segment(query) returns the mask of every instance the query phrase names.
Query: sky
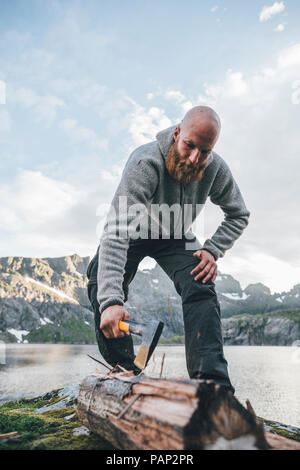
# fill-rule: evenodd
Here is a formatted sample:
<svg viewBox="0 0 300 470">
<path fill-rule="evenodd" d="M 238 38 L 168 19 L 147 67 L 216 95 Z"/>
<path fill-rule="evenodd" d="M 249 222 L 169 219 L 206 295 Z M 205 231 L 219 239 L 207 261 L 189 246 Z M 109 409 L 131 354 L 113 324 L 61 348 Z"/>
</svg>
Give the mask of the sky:
<svg viewBox="0 0 300 470">
<path fill-rule="evenodd" d="M 124 0 L 105 1 L 99 0 L 0 0 L 0 256 L 48 257 L 71 255 L 92 256 L 96 251 L 103 215 L 101 207 L 111 201 L 130 153 L 138 146 L 154 140 L 157 132 L 181 121 L 186 111 L 198 104 L 211 106 L 219 113 L 222 123 L 222 131 L 215 149 L 228 164 L 251 213 L 249 225 L 243 234 L 218 262 L 219 270 L 238 279 L 244 289 L 249 283 L 262 282 L 274 292 L 287 291 L 300 281 L 299 219 L 300 125 L 300 4 L 298 0 L 274 1 L 262 0 L 234 1 Z M 212 236 L 223 217 L 222 211 L 208 200 L 201 221 L 200 242 Z M 147 258 L 140 267 L 152 266 Z"/>
</svg>

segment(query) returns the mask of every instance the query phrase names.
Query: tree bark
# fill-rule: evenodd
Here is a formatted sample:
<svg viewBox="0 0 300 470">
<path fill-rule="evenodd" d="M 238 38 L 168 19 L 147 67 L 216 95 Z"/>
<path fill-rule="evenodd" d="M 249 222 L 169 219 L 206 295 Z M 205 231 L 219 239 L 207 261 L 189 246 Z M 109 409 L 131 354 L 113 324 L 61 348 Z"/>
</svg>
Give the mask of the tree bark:
<svg viewBox="0 0 300 470">
<path fill-rule="evenodd" d="M 172 450 L 225 449 L 267 449 L 271 447 L 266 438 L 262 423 L 257 420 L 252 407 L 244 408 L 232 394 L 224 388 L 209 381 L 177 379 L 152 378 L 144 375 L 135 376 L 130 372 L 115 373 L 98 371 L 94 374 L 86 378 L 81 385 L 78 401 L 78 415 L 80 420 L 93 432 L 110 442 L 116 449 L 137 450 Z M 284 439 L 290 443 L 298 443 Z"/>
</svg>

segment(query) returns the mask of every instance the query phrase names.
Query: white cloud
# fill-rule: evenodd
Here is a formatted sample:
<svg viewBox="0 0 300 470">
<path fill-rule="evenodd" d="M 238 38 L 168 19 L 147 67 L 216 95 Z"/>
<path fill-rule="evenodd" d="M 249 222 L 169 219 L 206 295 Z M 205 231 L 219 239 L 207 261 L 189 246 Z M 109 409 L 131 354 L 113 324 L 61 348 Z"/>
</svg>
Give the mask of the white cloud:
<svg viewBox="0 0 300 470">
<path fill-rule="evenodd" d="M 186 98 L 186 96 L 181 92 L 177 90 L 169 90 L 163 94 L 164 98 L 174 103 L 175 104 L 180 106 L 182 114 L 183 113 L 184 114 L 190 109 L 194 106 L 192 102 Z"/>
<path fill-rule="evenodd" d="M 0 133 L 3 132 L 7 132 L 11 130 L 11 119 L 10 115 L 4 106 L 0 106 Z"/>
<path fill-rule="evenodd" d="M 251 283 L 260 282 L 269 287 L 272 293 L 278 292 L 289 291 L 295 284 L 300 282 L 300 268 L 284 260 L 278 259 L 277 257 L 257 251 L 257 252 L 250 251 L 247 257 L 242 257 L 231 255 L 219 261 L 218 264 L 220 271 L 225 273 L 229 273 L 240 281 L 242 288 L 244 288 Z"/>
<path fill-rule="evenodd" d="M 91 129 L 81 126 L 79 126 L 77 120 L 71 119 L 66 119 L 59 122 L 59 127 L 64 130 L 67 134 L 71 142 L 76 145 L 84 143 L 94 150 L 108 150 L 108 139 L 99 138 L 96 133 L 96 132 Z"/>
<path fill-rule="evenodd" d="M 2 104 L 6 104 L 6 85 L 5 81 L 1 80 L 0 81 L 0 105 Z"/>
<path fill-rule="evenodd" d="M 55 119 L 57 114 L 57 108 L 64 106 L 66 105 L 63 100 L 55 96 L 49 95 L 42 96 L 37 94 L 35 91 L 29 88 L 14 88 L 13 86 L 9 86 L 7 91 L 8 97 L 9 102 L 17 103 L 22 105 L 27 108 L 32 108 L 37 120 L 45 122 L 47 126 L 52 123 Z"/>
<path fill-rule="evenodd" d="M 216 5 L 214 6 L 209 10 L 213 13 L 215 13 L 218 9 L 219 8 L 218 5 Z"/>
<path fill-rule="evenodd" d="M 206 85 L 205 92 L 201 97 L 218 112 L 222 121 L 222 132 L 216 150 L 228 163 L 240 187 L 251 214 L 249 225 L 245 232 L 222 262 L 226 268 L 219 268 L 223 271 L 235 274 L 248 282 L 259 280 L 273 289 L 281 290 L 290 288 L 300 280 L 299 270 L 300 262 L 298 233 L 300 229 L 298 215 L 299 199 L 298 181 L 300 148 L 299 133 L 300 105 L 296 106 L 296 100 L 292 101 L 293 85 L 296 89 L 296 78 L 300 76 L 300 44 L 296 44 L 279 52 L 274 65 L 263 68 L 245 76 L 240 72 L 228 72 L 223 82 Z M 211 204 L 206 214 L 206 237 L 211 237 L 222 219 L 222 212 Z"/>
<path fill-rule="evenodd" d="M 283 1 L 281 2 L 274 2 L 273 5 L 269 6 L 264 6 L 260 13 L 259 17 L 259 21 L 264 22 L 268 20 L 273 16 L 282 12 L 285 10 L 285 5 Z"/>
<path fill-rule="evenodd" d="M 6 41 L 11 44 L 13 43 L 15 46 L 23 48 L 29 45 L 27 44 L 31 41 L 32 37 L 31 33 L 27 32 L 21 32 L 14 30 L 8 30 L 3 33 L 2 37 L 2 41 L 4 42 Z"/>
<path fill-rule="evenodd" d="M 128 101 L 132 104 L 134 109 L 133 112 L 129 113 L 127 117 L 128 125 L 128 130 L 130 134 L 132 139 L 132 143 L 133 147 L 139 146 L 151 141 L 155 139 L 155 135 L 162 129 L 166 128 L 172 125 L 171 121 L 166 115 L 164 110 L 156 107 L 152 107 L 147 110 L 143 107 L 137 104 L 135 101 L 128 97 Z"/>
<path fill-rule="evenodd" d="M 40 172 L 34 171 L 20 170 L 14 181 L 10 184 L 2 186 L 0 190 L 0 200 L 2 205 L 5 200 L 5 207 L 1 205 L 1 214 L 4 216 L 0 218 L 1 227 L 7 230 L 16 231 L 25 229 L 29 226 L 33 228 L 45 223 L 53 223 L 58 217 L 62 215 L 76 203 L 82 195 L 69 184 L 46 177 Z"/>
<path fill-rule="evenodd" d="M 300 43 L 297 43 L 292 46 L 288 48 L 287 48 L 280 53 L 278 59 L 278 67 L 281 68 L 296 67 L 300 65 Z"/>
<path fill-rule="evenodd" d="M 280 32 L 284 31 L 285 27 L 285 24 L 281 24 L 283 23 L 279 24 L 278 24 L 276 28 L 275 27 L 274 31 L 279 32 Z"/>
<path fill-rule="evenodd" d="M 77 252 L 82 255 L 92 255 L 96 249 L 98 241 L 97 226 L 99 219 L 97 215 L 97 206 L 102 202 L 110 203 L 120 178 L 125 161 L 122 161 L 122 165 L 112 165 L 109 170 L 102 170 L 100 160 L 84 161 L 89 166 L 86 173 L 81 159 L 74 162 L 74 166 L 78 165 L 80 176 L 78 183 L 68 183 L 46 176 L 40 171 L 19 170 L 16 176 L 0 188 L 0 228 L 2 235 L 0 255 L 5 256 L 12 255 L 36 257 L 47 256 L 63 256 Z"/>
<path fill-rule="evenodd" d="M 165 92 L 165 95 L 164 95 L 166 99 L 169 99 L 176 102 L 176 103 L 180 103 L 180 104 L 186 100 L 185 96 L 180 91 L 176 90 L 167 90 L 169 91 Z"/>
<path fill-rule="evenodd" d="M 47 71 L 54 63 L 56 58 L 55 54 L 46 49 L 36 48 L 29 48 L 24 50 L 20 57 L 21 61 L 25 64 L 30 62 L 31 67 L 40 68 L 40 72 L 42 73 L 41 78 L 43 75 L 43 71 Z"/>
<path fill-rule="evenodd" d="M 248 91 L 248 85 L 244 79 L 242 72 L 233 72 L 230 68 L 227 72 L 225 82 L 221 86 L 217 85 L 206 85 L 205 91 L 207 96 L 215 99 L 219 99 L 223 96 L 230 98 L 239 98 L 244 96 Z"/>
<path fill-rule="evenodd" d="M 72 226 L 72 222 L 77 219 L 74 215 L 86 198 L 86 192 L 80 190 L 67 183 L 47 177 L 38 171 L 19 170 L 15 178 L 7 184 L 0 187 L 0 227 L 5 236 L 1 247 L 2 255 L 43 256 L 67 253 L 77 251 L 81 248 L 86 250 L 86 244 L 82 238 L 80 224 Z M 20 253 L 10 252 L 14 246 L 19 246 Z"/>
<path fill-rule="evenodd" d="M 79 8 L 73 3 L 69 6 L 61 4 L 61 11 L 58 17 L 59 21 L 55 22 L 55 26 L 51 30 L 46 33 L 47 42 L 55 52 L 58 58 L 64 62 L 64 67 L 72 65 L 77 70 L 79 60 L 82 67 L 87 64 L 91 64 L 95 68 L 95 60 L 101 64 L 104 52 L 106 52 L 110 46 L 116 42 L 116 36 L 114 30 L 107 25 L 107 28 L 97 22 L 93 28 L 91 24 L 88 9 L 79 7 Z"/>
</svg>

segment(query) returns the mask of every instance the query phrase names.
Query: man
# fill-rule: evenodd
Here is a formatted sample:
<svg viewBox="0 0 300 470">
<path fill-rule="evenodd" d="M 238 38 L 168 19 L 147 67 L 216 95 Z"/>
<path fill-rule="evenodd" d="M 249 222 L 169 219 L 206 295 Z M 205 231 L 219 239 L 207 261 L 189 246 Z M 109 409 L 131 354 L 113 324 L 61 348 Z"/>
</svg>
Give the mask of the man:
<svg viewBox="0 0 300 470">
<path fill-rule="evenodd" d="M 129 319 L 129 315 L 124 306 L 128 296 L 128 287 L 134 276 L 141 260 L 146 256 L 152 256 L 171 279 L 182 299 L 187 369 L 191 378 L 211 379 L 235 392 L 228 375 L 227 362 L 224 357 L 219 304 L 213 284 L 217 275 L 217 261 L 242 233 L 247 224 L 250 213 L 246 207 L 239 189 L 226 163 L 213 149 L 220 134 L 220 119 L 214 110 L 205 106 L 198 106 L 191 109 L 185 116 L 181 124 L 159 132 L 155 141 L 137 148 L 128 159 L 111 206 L 116 223 L 111 225 L 108 218 L 97 252 L 88 268 L 88 294 L 95 313 L 95 326 L 99 350 L 106 361 L 112 365 L 118 363 L 128 369 L 136 370 L 131 336 L 119 330 L 119 319 Z M 190 227 L 208 198 L 223 209 L 225 217 L 213 236 L 201 246 Z M 168 227 L 163 213 L 161 219 L 156 210 L 162 207 L 183 209 L 175 215 Z M 140 207 L 139 217 L 130 209 Z M 137 226 L 141 228 L 137 238 Z M 117 228 L 118 235 L 111 227 Z M 126 229 L 134 227 L 131 231 Z"/>
</svg>

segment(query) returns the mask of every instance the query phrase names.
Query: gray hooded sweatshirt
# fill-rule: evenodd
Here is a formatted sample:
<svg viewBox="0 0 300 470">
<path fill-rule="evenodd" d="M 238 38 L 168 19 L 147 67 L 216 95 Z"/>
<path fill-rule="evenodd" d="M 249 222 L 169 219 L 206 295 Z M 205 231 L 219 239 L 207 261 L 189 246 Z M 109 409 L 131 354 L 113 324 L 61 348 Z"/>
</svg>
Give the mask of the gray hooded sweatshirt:
<svg viewBox="0 0 300 470">
<path fill-rule="evenodd" d="M 208 197 L 215 204 L 221 207 L 224 213 L 224 219 L 212 237 L 203 244 L 202 249 L 209 251 L 216 260 L 224 255 L 226 250 L 232 247 L 247 225 L 250 213 L 246 208 L 243 198 L 227 164 L 217 153 L 212 152 L 209 157 L 207 167 L 201 180 L 187 184 L 180 183 L 171 177 L 166 168 L 165 161 L 170 147 L 174 142 L 175 125 L 158 133 L 155 141 L 141 146 L 134 150 L 127 161 L 120 182 L 113 199 L 100 242 L 97 282 L 97 297 L 100 307 L 100 314 L 110 305 L 124 305 L 124 295 L 122 286 L 130 239 L 136 238 L 135 231 L 128 230 L 129 227 L 133 228 L 141 227 L 139 238 L 163 238 L 180 238 L 184 235 L 189 238 L 193 236 L 191 225 L 199 214 Z M 159 209 L 163 204 L 165 208 L 175 208 L 169 224 L 168 218 L 159 217 Z M 175 211 L 182 208 L 181 214 Z"/>
</svg>

